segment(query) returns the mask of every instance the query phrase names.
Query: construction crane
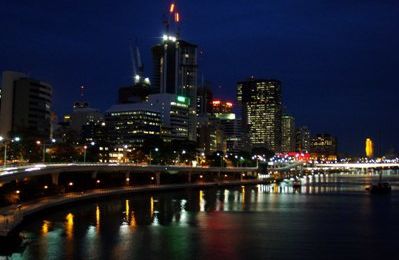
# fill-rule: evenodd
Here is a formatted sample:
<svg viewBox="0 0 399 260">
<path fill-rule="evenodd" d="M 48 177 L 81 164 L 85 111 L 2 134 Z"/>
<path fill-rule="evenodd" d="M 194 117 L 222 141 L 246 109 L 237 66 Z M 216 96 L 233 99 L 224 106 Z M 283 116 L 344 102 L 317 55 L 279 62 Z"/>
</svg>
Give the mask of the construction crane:
<svg viewBox="0 0 399 260">
<path fill-rule="evenodd" d="M 176 34 L 179 35 L 180 27 L 179 25 L 181 21 L 181 17 L 176 1 L 172 1 L 169 6 L 168 14 L 166 19 L 164 19 L 164 23 L 166 31 L 166 33 L 169 33 L 170 26 L 173 22 L 174 23 L 176 30 Z"/>
<path fill-rule="evenodd" d="M 132 42 L 130 42 L 130 49 L 131 59 L 133 71 L 132 80 L 133 78 L 133 84 L 137 83 L 144 78 L 144 66 L 142 62 L 141 55 L 139 48 L 137 44 L 137 39 L 136 41 L 136 46 L 133 48 Z"/>
</svg>

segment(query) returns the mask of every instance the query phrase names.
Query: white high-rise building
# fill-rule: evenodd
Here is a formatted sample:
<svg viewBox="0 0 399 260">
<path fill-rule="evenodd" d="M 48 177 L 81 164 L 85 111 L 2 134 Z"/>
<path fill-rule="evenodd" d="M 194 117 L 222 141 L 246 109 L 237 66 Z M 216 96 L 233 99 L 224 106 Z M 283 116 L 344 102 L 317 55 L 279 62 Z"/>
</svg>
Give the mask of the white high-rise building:
<svg viewBox="0 0 399 260">
<path fill-rule="evenodd" d="M 19 72 L 5 71 L 2 75 L 1 106 L 0 115 L 0 135 L 4 137 L 11 137 L 11 135 L 22 135 L 26 134 L 33 138 L 50 138 L 51 126 L 52 87 L 50 84 L 30 78 L 25 74 Z"/>
</svg>

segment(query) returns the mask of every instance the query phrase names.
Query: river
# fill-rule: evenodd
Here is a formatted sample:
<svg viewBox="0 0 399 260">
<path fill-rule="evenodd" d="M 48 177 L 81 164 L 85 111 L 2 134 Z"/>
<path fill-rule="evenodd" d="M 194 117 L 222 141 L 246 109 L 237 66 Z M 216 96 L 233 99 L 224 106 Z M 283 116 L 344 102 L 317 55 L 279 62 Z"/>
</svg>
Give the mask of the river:
<svg viewBox="0 0 399 260">
<path fill-rule="evenodd" d="M 378 178 L 376 173 L 320 175 L 301 180 L 303 184 L 300 190 L 293 190 L 291 184 L 285 182 L 278 185 L 263 185 L 227 188 L 191 189 L 164 192 L 140 193 L 70 205 L 44 212 L 28 219 L 20 228 L 24 241 L 8 255 L 12 259 L 213 259 L 364 259 L 399 258 L 396 248 L 399 240 L 399 171 L 384 171 L 384 180 L 391 182 L 393 190 L 391 195 L 369 195 L 364 189 L 366 184 Z"/>
</svg>

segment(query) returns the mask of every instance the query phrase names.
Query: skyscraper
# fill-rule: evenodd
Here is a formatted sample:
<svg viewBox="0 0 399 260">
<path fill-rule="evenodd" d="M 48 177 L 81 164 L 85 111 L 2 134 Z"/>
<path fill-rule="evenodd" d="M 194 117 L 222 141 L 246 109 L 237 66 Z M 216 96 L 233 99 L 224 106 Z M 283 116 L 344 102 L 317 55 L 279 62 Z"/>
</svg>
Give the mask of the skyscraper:
<svg viewBox="0 0 399 260">
<path fill-rule="evenodd" d="M 284 152 L 294 152 L 295 150 L 295 121 L 293 116 L 287 115 L 283 115 L 282 118 L 282 142 L 281 151 Z"/>
<path fill-rule="evenodd" d="M 51 128 L 52 87 L 50 84 L 37 80 L 33 79 L 22 73 L 17 72 L 5 71 L 3 73 L 2 82 L 0 120 L 0 135 L 4 137 L 17 134 L 22 135 L 26 134 L 31 138 L 50 138 Z"/>
<path fill-rule="evenodd" d="M 213 94 L 211 89 L 210 86 L 202 86 L 204 87 L 199 87 L 197 90 L 197 112 L 196 112 L 198 116 L 201 115 L 208 114 L 212 113 L 212 106 Z"/>
<path fill-rule="evenodd" d="M 295 150 L 299 152 L 309 152 L 310 150 L 310 133 L 309 129 L 305 126 L 301 127 L 296 129 L 296 140 Z"/>
<path fill-rule="evenodd" d="M 84 101 L 78 101 L 74 103 L 73 107 L 73 111 L 70 117 L 70 125 L 72 130 L 73 130 L 80 136 L 82 128 L 82 126 L 91 122 L 95 122 L 103 119 L 103 115 L 98 109 L 90 107 L 88 103 Z"/>
<path fill-rule="evenodd" d="M 257 79 L 252 77 L 245 81 L 238 82 L 237 87 L 237 99 L 242 108 L 242 118 L 243 130 L 245 134 L 245 140 L 252 148 L 259 147 L 266 148 L 275 151 L 280 151 L 281 147 L 281 118 L 282 112 L 281 89 L 281 82 L 277 80 Z"/>
<path fill-rule="evenodd" d="M 165 142 L 166 141 L 179 140 L 183 141 L 188 139 L 189 129 L 189 113 L 190 101 L 187 97 L 174 95 L 175 94 L 153 94 L 148 97 L 147 103 L 156 108 L 160 112 L 161 118 L 161 135 Z"/>
<path fill-rule="evenodd" d="M 311 141 L 310 152 L 311 152 L 311 156 L 313 159 L 322 160 L 327 160 L 332 161 L 337 160 L 337 143 L 336 138 L 332 136 L 329 134 L 317 134 L 316 136 L 312 137 Z"/>
<path fill-rule="evenodd" d="M 188 139 L 194 141 L 196 138 L 196 129 L 197 75 L 197 46 L 182 40 L 177 39 L 175 36 L 165 35 L 164 34 L 162 43 L 157 45 L 152 48 L 154 69 L 153 74 L 153 93 L 172 94 L 188 97 L 190 100 L 189 115 L 189 132 Z"/>
<path fill-rule="evenodd" d="M 141 103 L 129 104 L 122 104 L 114 105 L 106 111 L 105 120 L 108 130 L 108 134 L 109 142 L 113 145 L 122 147 L 125 145 L 135 148 L 142 147 L 145 140 L 156 137 L 160 135 L 161 121 L 161 116 L 158 108 L 146 102 Z"/>
<path fill-rule="evenodd" d="M 366 138 L 365 145 L 365 149 L 366 157 L 371 158 L 374 156 L 374 146 L 373 142 L 371 138 Z"/>
</svg>

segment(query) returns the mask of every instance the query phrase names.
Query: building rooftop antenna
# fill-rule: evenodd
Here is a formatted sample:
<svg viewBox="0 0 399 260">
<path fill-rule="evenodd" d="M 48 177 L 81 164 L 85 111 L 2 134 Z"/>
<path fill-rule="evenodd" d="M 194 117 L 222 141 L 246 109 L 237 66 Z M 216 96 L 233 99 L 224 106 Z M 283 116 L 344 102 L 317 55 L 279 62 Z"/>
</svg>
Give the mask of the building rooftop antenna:
<svg viewBox="0 0 399 260">
<path fill-rule="evenodd" d="M 82 85 L 80 87 L 80 95 L 82 99 L 84 97 L 84 93 L 85 87 L 86 86 Z"/>
</svg>

